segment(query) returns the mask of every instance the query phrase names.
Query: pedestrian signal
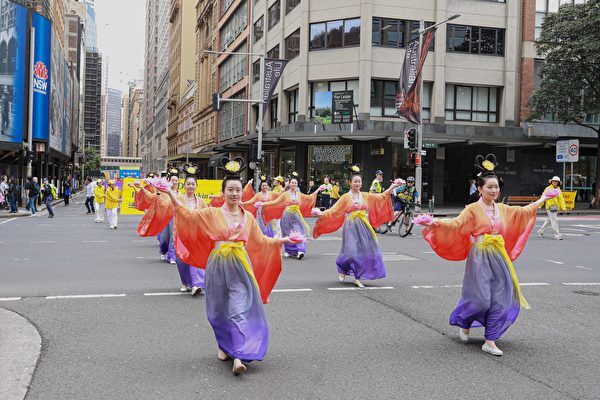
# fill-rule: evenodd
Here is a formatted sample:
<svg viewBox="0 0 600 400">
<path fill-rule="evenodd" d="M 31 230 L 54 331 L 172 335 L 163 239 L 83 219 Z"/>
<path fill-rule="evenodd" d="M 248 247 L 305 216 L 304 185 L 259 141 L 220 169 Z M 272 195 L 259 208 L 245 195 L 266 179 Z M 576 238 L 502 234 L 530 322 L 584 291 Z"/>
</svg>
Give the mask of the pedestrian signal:
<svg viewBox="0 0 600 400">
<path fill-rule="evenodd" d="M 417 132 L 415 128 L 412 128 L 406 132 L 407 138 L 407 145 L 410 150 L 416 150 L 417 148 Z"/>
</svg>

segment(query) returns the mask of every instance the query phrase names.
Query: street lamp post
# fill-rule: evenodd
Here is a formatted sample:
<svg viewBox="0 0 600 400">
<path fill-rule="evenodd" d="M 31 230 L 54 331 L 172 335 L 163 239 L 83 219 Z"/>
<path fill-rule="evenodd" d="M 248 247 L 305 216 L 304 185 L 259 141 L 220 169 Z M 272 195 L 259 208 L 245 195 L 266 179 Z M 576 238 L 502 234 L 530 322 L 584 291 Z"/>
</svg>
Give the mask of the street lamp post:
<svg viewBox="0 0 600 400">
<path fill-rule="evenodd" d="M 419 123 L 417 129 L 417 154 L 415 158 L 415 188 L 421 199 L 423 195 L 422 190 L 422 159 L 423 137 L 423 126 L 422 113 L 423 109 L 422 98 L 419 102 Z M 418 53 L 420 59 L 421 56 L 422 47 L 423 41 L 423 35 L 427 32 L 438 27 L 439 26 L 457 18 L 460 17 L 460 14 L 455 14 L 443 21 L 437 23 L 429 27 L 425 28 L 425 24 L 424 20 L 420 20 L 418 33 L 419 35 L 419 48 Z M 421 74 L 419 85 L 420 85 L 419 92 L 423 96 L 423 78 Z"/>
</svg>

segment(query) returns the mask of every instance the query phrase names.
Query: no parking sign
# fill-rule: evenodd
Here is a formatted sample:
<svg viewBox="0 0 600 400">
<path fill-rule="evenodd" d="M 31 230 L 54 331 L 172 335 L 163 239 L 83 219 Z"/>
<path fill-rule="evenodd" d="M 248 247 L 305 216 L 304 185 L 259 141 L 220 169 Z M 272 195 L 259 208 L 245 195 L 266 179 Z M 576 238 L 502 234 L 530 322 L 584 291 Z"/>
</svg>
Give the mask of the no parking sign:
<svg viewBox="0 0 600 400">
<path fill-rule="evenodd" d="M 571 140 L 563 140 L 557 141 L 556 146 L 556 162 L 578 162 L 579 152 L 579 139 L 573 139 Z"/>
</svg>

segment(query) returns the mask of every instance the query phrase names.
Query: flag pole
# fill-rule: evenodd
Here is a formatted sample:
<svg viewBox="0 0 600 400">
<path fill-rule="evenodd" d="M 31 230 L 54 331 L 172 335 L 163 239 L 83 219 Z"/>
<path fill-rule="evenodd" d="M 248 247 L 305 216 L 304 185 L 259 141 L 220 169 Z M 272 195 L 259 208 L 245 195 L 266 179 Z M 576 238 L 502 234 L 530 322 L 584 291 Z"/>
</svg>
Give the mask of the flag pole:
<svg viewBox="0 0 600 400">
<path fill-rule="evenodd" d="M 422 199 L 422 160 L 421 156 L 423 141 L 422 143 L 423 131 L 422 109 L 423 81 L 423 76 L 421 72 L 419 75 L 419 91 L 421 98 L 419 101 L 419 123 L 417 129 L 417 154 L 415 157 L 415 182 L 416 190 L 419 195 L 419 198 Z M 424 20 L 419 20 L 419 45 L 417 54 L 420 60 L 421 56 L 424 30 Z"/>
</svg>

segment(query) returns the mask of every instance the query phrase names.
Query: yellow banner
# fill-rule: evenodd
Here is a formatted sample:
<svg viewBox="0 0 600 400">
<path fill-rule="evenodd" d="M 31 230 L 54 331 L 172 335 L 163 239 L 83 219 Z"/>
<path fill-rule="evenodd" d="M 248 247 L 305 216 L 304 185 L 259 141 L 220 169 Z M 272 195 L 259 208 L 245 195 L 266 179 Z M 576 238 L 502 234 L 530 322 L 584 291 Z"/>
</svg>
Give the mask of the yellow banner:
<svg viewBox="0 0 600 400">
<path fill-rule="evenodd" d="M 577 193 L 577 191 L 562 191 L 562 194 L 565 201 L 567 210 L 569 210 L 574 209 L 575 205 L 575 201 Z"/>
<path fill-rule="evenodd" d="M 128 185 L 139 180 L 143 187 L 147 184 L 142 180 L 131 178 L 123 178 L 122 199 L 121 209 L 120 213 L 124 215 L 141 215 L 145 212 L 137 210 L 134 206 L 135 194 L 134 188 Z M 204 200 L 208 204 L 210 201 L 209 196 L 219 194 L 221 191 L 222 180 L 197 180 L 197 186 L 195 194 Z M 184 179 L 180 179 L 178 185 L 178 191 L 183 194 L 185 192 L 184 185 Z"/>
</svg>

